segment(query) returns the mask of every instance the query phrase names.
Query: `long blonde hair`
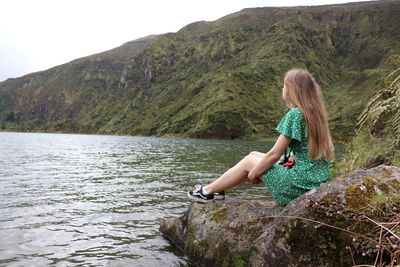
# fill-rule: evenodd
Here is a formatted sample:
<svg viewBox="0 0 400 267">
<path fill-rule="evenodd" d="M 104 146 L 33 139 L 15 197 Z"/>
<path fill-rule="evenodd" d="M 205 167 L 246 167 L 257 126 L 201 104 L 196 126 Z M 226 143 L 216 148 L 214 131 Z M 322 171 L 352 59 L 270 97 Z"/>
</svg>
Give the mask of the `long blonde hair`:
<svg viewBox="0 0 400 267">
<path fill-rule="evenodd" d="M 290 108 L 298 107 L 301 111 L 306 121 L 308 134 L 308 147 L 311 158 L 315 160 L 321 158 L 329 162 L 334 156 L 334 148 L 330 134 L 326 111 L 321 89 L 311 74 L 307 70 L 293 69 L 286 73 L 284 80 L 283 98 L 284 100 Z"/>
</svg>

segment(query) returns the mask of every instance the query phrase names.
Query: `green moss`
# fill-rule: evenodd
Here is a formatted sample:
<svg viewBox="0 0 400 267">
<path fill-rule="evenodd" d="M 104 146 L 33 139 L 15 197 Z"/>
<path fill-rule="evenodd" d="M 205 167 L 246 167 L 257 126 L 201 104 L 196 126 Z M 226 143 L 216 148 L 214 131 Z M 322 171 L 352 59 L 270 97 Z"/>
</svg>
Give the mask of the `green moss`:
<svg viewBox="0 0 400 267">
<path fill-rule="evenodd" d="M 218 214 L 220 213 L 217 213 L 213 215 L 212 220 L 213 220 L 219 224 L 226 220 L 228 218 L 228 214 L 224 213 Z"/>
<path fill-rule="evenodd" d="M 208 243 L 204 240 L 199 240 L 198 243 L 199 248 L 203 251 L 207 251 L 209 248 L 209 247 Z"/>
<path fill-rule="evenodd" d="M 391 180 L 393 181 L 388 181 L 388 184 L 396 190 L 398 191 L 396 192 L 400 192 L 400 182 L 396 180 Z"/>
<path fill-rule="evenodd" d="M 372 197 L 375 193 L 374 189 L 374 185 L 373 178 L 371 177 L 366 177 L 362 183 L 351 186 L 346 189 L 345 196 L 346 202 L 348 207 L 354 210 L 358 210 L 363 205 L 369 203 Z"/>
<path fill-rule="evenodd" d="M 389 191 L 389 186 L 385 183 L 380 183 L 379 182 L 378 187 L 383 193 L 388 193 Z"/>
<path fill-rule="evenodd" d="M 214 207 L 207 211 L 213 213 L 211 220 L 215 221 L 216 223 L 220 224 L 227 219 L 228 219 L 229 215 L 231 209 L 235 207 L 235 206 L 228 208 L 221 208 L 221 206 L 215 205 Z"/>
<path fill-rule="evenodd" d="M 240 256 L 238 255 L 234 255 L 232 259 L 232 264 L 228 265 L 230 266 L 237 267 L 242 267 L 247 266 L 247 264 L 245 260 Z"/>
<path fill-rule="evenodd" d="M 194 233 L 191 229 L 188 229 L 188 235 L 187 233 L 188 242 L 193 243 L 196 239 L 196 237 Z"/>
</svg>

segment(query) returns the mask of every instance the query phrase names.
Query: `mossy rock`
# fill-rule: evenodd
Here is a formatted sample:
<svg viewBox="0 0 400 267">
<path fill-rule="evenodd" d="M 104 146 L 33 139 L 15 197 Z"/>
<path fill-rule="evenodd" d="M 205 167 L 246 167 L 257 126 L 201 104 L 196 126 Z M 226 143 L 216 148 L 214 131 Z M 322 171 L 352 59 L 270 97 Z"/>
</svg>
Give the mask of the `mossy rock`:
<svg viewBox="0 0 400 267">
<path fill-rule="evenodd" d="M 398 188 L 400 181 L 400 169 L 392 166 L 379 166 L 371 169 L 356 171 L 344 177 L 331 180 L 314 189 L 294 200 L 285 207 L 270 202 L 250 201 L 229 199 L 224 201 L 207 204 L 192 203 L 182 217 L 166 219 L 161 224 L 160 231 L 186 253 L 191 260 L 200 266 L 350 266 L 354 264 L 373 264 L 375 259 L 372 254 L 362 255 L 363 249 L 371 245 L 368 240 L 363 240 L 360 235 L 370 233 L 376 225 L 360 218 L 365 215 L 370 215 L 372 219 L 379 220 L 383 214 L 375 213 L 371 206 L 383 204 L 381 209 L 391 207 L 385 201 L 390 199 L 400 209 L 400 192 Z M 390 214 L 390 210 L 386 210 L 386 215 L 393 216 L 398 216 L 398 212 Z M 385 253 L 383 261 L 390 260 Z M 394 229 L 396 233 L 400 234 L 400 229 Z M 354 219 L 355 214 L 360 217 Z M 351 251 L 345 248 L 350 247 Z"/>
</svg>

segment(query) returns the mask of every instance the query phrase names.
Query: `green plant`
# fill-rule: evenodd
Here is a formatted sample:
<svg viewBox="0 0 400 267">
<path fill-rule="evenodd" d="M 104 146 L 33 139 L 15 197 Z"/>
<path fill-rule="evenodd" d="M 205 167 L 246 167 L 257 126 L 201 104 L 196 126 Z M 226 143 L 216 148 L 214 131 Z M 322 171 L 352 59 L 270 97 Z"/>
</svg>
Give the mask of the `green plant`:
<svg viewBox="0 0 400 267">
<path fill-rule="evenodd" d="M 400 67 L 387 76 L 383 81 L 384 88 L 377 92 L 375 96 L 370 100 L 360 114 L 356 125 L 357 131 L 357 135 L 352 138 L 351 141 L 346 143 L 345 148 L 346 153 L 341 160 L 335 162 L 332 171 L 332 176 L 338 176 L 349 172 L 358 168 L 370 168 L 382 164 L 400 166 Z"/>
<path fill-rule="evenodd" d="M 359 129 L 358 133 L 364 129 L 368 129 L 371 135 L 378 136 L 382 135 L 382 132 L 389 133 L 393 136 L 394 145 L 398 147 L 400 144 L 400 67 L 387 76 L 384 81 L 385 85 L 385 88 L 377 93 L 368 103 L 359 117 L 357 125 Z"/>
</svg>

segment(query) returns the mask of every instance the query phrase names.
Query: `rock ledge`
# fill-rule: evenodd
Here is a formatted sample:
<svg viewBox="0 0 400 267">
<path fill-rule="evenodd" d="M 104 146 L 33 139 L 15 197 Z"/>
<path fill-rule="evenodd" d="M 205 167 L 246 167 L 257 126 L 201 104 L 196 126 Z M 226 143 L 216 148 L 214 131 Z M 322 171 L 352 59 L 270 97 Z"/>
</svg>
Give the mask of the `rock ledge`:
<svg viewBox="0 0 400 267">
<path fill-rule="evenodd" d="M 163 220 L 159 230 L 178 247 L 183 250 L 193 262 L 200 266 L 316 266 L 322 265 L 335 266 L 348 266 L 353 264 L 353 260 L 365 263 L 375 261 L 373 256 L 362 256 L 362 251 L 354 247 L 352 256 L 346 247 L 351 245 L 354 235 L 313 222 L 314 220 L 338 227 L 362 233 L 363 229 L 374 226 L 363 221 L 355 226 L 354 220 L 347 220 L 343 213 L 355 214 L 362 211 L 371 203 L 371 199 L 388 196 L 400 198 L 400 168 L 382 165 L 368 170 L 361 170 L 353 172 L 342 178 L 336 178 L 307 193 L 294 200 L 285 207 L 277 205 L 273 202 L 246 201 L 233 199 L 207 204 L 192 203 L 182 216 Z M 310 220 L 299 219 L 294 217 L 306 218 Z M 400 228 L 394 229 L 400 234 Z M 372 244 L 365 244 L 363 240 L 364 247 Z"/>
</svg>

